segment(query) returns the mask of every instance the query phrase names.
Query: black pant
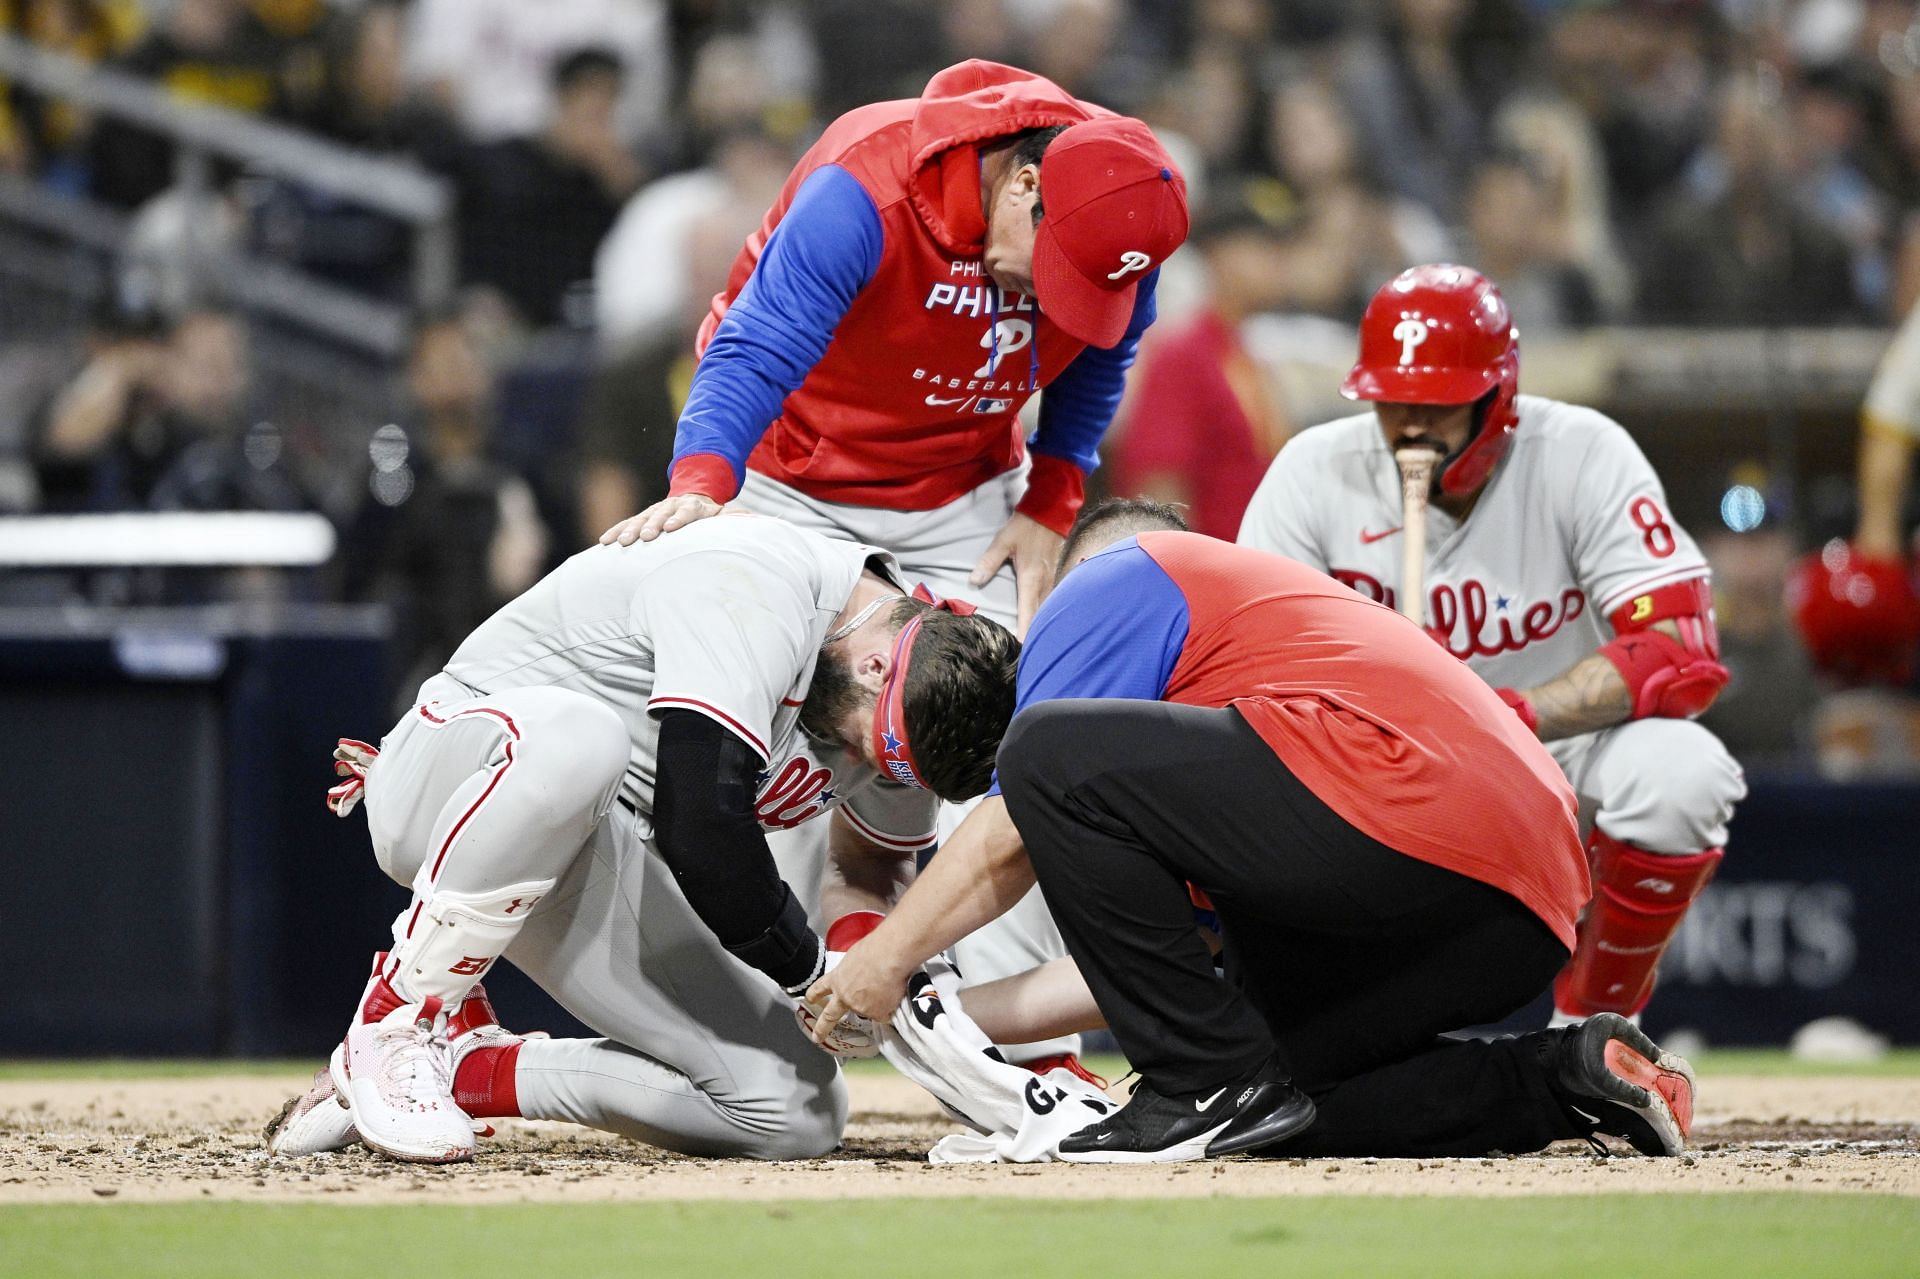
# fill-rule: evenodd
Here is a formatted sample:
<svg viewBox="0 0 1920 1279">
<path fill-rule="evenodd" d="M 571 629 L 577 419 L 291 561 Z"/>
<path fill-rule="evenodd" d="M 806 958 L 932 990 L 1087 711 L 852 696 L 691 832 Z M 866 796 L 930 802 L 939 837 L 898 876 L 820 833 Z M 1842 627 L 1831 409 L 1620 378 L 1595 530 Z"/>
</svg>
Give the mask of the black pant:
<svg viewBox="0 0 1920 1279">
<path fill-rule="evenodd" d="M 1554 1032 L 1488 1042 L 1442 1040 L 1442 1031 L 1498 1020 L 1530 1000 L 1566 962 L 1569 952 L 1534 914 L 1508 894 L 1380 844 L 1345 822 L 1299 781 L 1236 711 L 1104 698 L 1047 702 L 1021 713 L 1005 739 L 998 760 L 1002 789 L 1055 919 L 1130 1063 L 1161 1092 L 1177 1096 L 1210 1092 L 1276 1056 L 1320 1108 L 1315 1125 L 1271 1153 L 1409 1156 L 1531 1151 L 1578 1133 L 1548 1089 L 1545 1051 Z M 1223 981 L 1194 925 L 1187 882 L 1211 895 L 1222 925 L 1226 977 Z"/>
</svg>

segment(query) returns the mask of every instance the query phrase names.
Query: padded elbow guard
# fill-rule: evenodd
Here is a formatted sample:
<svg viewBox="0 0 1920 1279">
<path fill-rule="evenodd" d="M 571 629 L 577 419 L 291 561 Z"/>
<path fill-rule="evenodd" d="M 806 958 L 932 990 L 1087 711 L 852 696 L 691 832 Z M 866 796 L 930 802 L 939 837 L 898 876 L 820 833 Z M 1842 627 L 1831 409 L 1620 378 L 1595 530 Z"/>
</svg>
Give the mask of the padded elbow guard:
<svg viewBox="0 0 1920 1279">
<path fill-rule="evenodd" d="M 1632 718 L 1692 718 L 1705 711 L 1730 678 L 1728 670 L 1718 661 L 1718 645 L 1708 582 L 1702 578 L 1668 586 L 1634 598 L 1608 616 L 1618 636 L 1598 651 L 1619 671 L 1632 699 Z M 1652 628 L 1661 621 L 1673 621 L 1681 633 L 1678 639 Z"/>
</svg>

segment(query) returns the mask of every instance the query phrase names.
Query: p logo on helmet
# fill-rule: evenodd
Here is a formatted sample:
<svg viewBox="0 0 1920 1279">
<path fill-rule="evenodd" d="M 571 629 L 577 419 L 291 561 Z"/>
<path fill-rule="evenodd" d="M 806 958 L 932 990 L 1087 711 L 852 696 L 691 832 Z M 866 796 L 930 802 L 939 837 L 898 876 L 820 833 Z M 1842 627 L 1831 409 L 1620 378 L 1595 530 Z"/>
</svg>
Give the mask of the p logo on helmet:
<svg viewBox="0 0 1920 1279">
<path fill-rule="evenodd" d="M 1429 329 L 1425 322 L 1417 318 L 1407 318 L 1402 320 L 1394 327 L 1392 337 L 1403 344 L 1399 362 L 1402 366 L 1413 364 L 1415 350 L 1428 339 Z"/>
<path fill-rule="evenodd" d="M 1485 403 L 1467 444 L 1444 464 L 1439 477 L 1441 492 L 1461 497 L 1479 489 L 1509 447 L 1517 424 L 1518 338 L 1507 306 L 1494 283 L 1477 271 L 1450 263 L 1410 268 L 1383 286 L 1370 302 L 1361 323 L 1358 359 L 1339 389 L 1346 398 L 1363 401 L 1448 406 Z"/>
</svg>

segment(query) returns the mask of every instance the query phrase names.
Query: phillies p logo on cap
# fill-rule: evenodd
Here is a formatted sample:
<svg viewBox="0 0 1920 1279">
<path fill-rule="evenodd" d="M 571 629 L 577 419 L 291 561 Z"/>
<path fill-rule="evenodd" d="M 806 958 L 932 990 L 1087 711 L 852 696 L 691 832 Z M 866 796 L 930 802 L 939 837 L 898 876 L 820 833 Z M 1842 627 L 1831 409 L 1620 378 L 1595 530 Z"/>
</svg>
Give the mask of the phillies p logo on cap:
<svg viewBox="0 0 1920 1279">
<path fill-rule="evenodd" d="M 1070 126 L 1049 145 L 1040 164 L 1040 194 L 1044 212 L 1034 240 L 1034 287 L 1042 314 L 1066 332 L 1091 346 L 1107 348 L 1121 341 L 1132 314 L 1138 285 L 1186 240 L 1189 228 L 1186 185 L 1172 161 L 1145 123 L 1128 117 L 1107 117 Z"/>
</svg>

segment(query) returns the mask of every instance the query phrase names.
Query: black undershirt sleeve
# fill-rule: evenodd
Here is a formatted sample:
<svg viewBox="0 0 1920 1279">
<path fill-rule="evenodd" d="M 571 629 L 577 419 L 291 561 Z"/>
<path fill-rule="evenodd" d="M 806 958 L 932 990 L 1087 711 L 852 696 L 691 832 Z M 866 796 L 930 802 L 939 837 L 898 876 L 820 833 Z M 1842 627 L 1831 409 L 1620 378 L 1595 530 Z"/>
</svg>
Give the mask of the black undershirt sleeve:
<svg viewBox="0 0 1920 1279">
<path fill-rule="evenodd" d="M 766 974 L 785 989 L 802 989 L 818 976 L 823 956 L 820 940 L 807 923 L 807 912 L 779 875 L 754 812 L 755 780 L 763 762 L 739 737 L 708 716 L 686 709 L 666 709 L 660 716 L 653 817 L 657 846 L 692 908 L 730 953 Z"/>
</svg>

